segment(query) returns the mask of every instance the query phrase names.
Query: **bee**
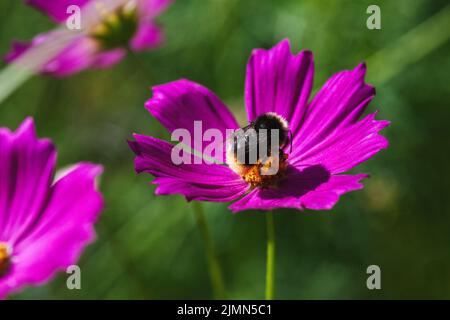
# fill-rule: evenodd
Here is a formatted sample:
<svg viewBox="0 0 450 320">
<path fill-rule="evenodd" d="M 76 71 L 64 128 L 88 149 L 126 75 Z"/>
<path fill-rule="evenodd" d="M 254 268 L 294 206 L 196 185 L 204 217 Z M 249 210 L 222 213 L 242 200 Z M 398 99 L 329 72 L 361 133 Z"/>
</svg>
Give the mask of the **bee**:
<svg viewBox="0 0 450 320">
<path fill-rule="evenodd" d="M 227 146 L 227 165 L 234 171 L 239 174 L 248 182 L 255 186 L 264 186 L 269 184 L 281 175 L 286 165 L 287 155 L 284 150 L 290 142 L 292 150 L 292 135 L 289 129 L 287 121 L 276 113 L 268 112 L 259 116 L 247 126 L 238 130 L 228 139 Z M 271 172 L 267 170 L 273 166 L 275 160 L 279 169 Z"/>
<path fill-rule="evenodd" d="M 10 265 L 10 254 L 11 254 L 9 246 L 7 244 L 0 242 L 0 277 L 6 274 L 9 269 Z"/>
</svg>

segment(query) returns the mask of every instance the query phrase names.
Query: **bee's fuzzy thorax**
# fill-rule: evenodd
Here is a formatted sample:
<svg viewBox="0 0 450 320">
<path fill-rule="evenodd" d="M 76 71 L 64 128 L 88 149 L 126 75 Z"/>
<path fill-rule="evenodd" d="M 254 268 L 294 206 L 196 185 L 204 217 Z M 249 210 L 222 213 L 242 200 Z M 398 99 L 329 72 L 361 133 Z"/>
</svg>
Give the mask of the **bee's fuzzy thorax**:
<svg viewBox="0 0 450 320">
<path fill-rule="evenodd" d="M 282 124 L 283 130 L 288 131 L 289 129 L 289 125 L 287 120 L 282 116 L 274 112 L 268 112 L 264 114 L 267 115 L 265 116 L 271 117 L 276 119 Z"/>
</svg>

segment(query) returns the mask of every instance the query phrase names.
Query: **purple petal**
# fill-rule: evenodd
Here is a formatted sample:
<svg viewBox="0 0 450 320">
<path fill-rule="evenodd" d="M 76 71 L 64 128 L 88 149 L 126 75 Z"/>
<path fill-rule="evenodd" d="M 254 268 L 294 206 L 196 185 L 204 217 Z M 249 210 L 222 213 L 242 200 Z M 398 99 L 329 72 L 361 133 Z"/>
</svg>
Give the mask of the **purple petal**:
<svg viewBox="0 0 450 320">
<path fill-rule="evenodd" d="M 141 0 L 138 2 L 139 18 L 139 24 L 138 29 L 130 43 L 131 50 L 140 51 L 157 47 L 164 41 L 164 33 L 162 29 L 153 22 L 154 18 L 162 13 L 174 0 Z"/>
<path fill-rule="evenodd" d="M 328 182 L 322 184 L 315 190 L 306 194 L 306 195 L 302 197 L 302 206 L 305 208 L 315 210 L 330 210 L 338 201 L 340 196 L 345 193 L 356 190 L 362 189 L 364 187 L 359 181 L 368 177 L 366 174 L 358 174 L 356 175 L 338 175 L 332 176 Z"/>
<path fill-rule="evenodd" d="M 132 50 L 136 51 L 140 51 L 148 49 L 157 47 L 163 42 L 164 38 L 164 34 L 161 28 L 151 22 L 143 21 L 139 24 L 138 30 L 131 41 L 130 45 Z"/>
<path fill-rule="evenodd" d="M 66 76 L 81 71 L 90 67 L 96 62 L 97 57 L 97 53 L 99 50 L 98 44 L 92 39 L 87 37 L 81 37 L 76 39 L 58 54 L 42 67 L 41 72 L 47 74 L 58 76 Z M 5 58 L 6 62 L 10 63 L 14 61 L 31 48 L 38 45 L 44 41 L 49 37 L 50 33 L 38 35 L 31 43 L 23 43 L 15 42 L 12 49 Z"/>
<path fill-rule="evenodd" d="M 138 4 L 139 6 L 139 10 L 142 16 L 148 18 L 153 18 L 159 15 L 164 11 L 168 8 L 167 7 L 175 0 L 139 0 Z"/>
<path fill-rule="evenodd" d="M 27 118 L 14 133 L 5 128 L 0 128 L 0 241 L 17 239 L 31 221 L 35 220 L 40 213 L 48 195 L 54 170 L 56 158 L 56 151 L 50 140 L 37 138 L 32 118 Z"/>
<path fill-rule="evenodd" d="M 0 242 L 5 242 L 12 247 L 12 265 L 7 274 L 0 277 L 0 298 L 5 297 L 8 293 L 16 291 L 25 285 L 43 283 L 57 271 L 75 263 L 83 247 L 92 239 L 94 235 L 92 225 L 100 211 L 102 206 L 101 195 L 95 190 L 94 179 L 102 170 L 100 166 L 89 164 L 79 164 L 52 186 L 51 181 L 53 176 L 56 158 L 56 152 L 52 143 L 47 139 L 37 139 L 32 118 L 27 118 L 14 133 L 5 128 L 0 129 Z"/>
<path fill-rule="evenodd" d="M 93 59 L 92 66 L 93 67 L 101 69 L 103 68 L 107 68 L 120 62 L 126 55 L 126 49 L 120 48 L 116 48 L 118 49 L 114 49 L 107 51 L 98 52 Z"/>
<path fill-rule="evenodd" d="M 376 112 L 367 116 L 360 121 L 347 127 L 335 131 L 325 139 L 315 146 L 303 153 L 297 153 L 290 158 L 290 163 L 294 166 L 305 164 L 311 165 L 314 164 L 319 164 L 323 166 L 333 174 L 341 173 L 347 171 L 373 156 L 382 149 L 387 148 L 388 144 L 387 139 L 379 134 L 378 132 L 388 125 L 389 121 L 379 121 L 375 120 Z"/>
<path fill-rule="evenodd" d="M 280 208 L 311 209 L 318 210 L 331 209 L 337 202 L 341 194 L 364 187 L 358 182 L 367 176 L 362 174 L 352 176 L 331 176 L 327 170 L 320 166 L 313 166 L 300 171 L 294 168 L 289 168 L 287 175 L 277 188 L 255 189 L 250 193 L 228 207 L 234 212 L 252 209 L 269 210 Z"/>
<path fill-rule="evenodd" d="M 253 51 L 247 66 L 245 94 L 246 107 L 249 121 L 253 120 L 258 116 L 267 112 L 275 112 L 282 116 L 289 122 L 290 128 L 294 135 L 306 111 L 306 107 L 313 83 L 314 67 L 312 52 L 307 51 L 303 51 L 296 55 L 291 54 L 289 40 L 284 40 L 272 49 L 268 50 L 257 49 Z"/>
<path fill-rule="evenodd" d="M 44 13 L 50 16 L 54 21 L 59 23 L 64 21 L 71 15 L 67 13 L 67 8 L 72 5 L 76 5 L 80 7 L 80 8 L 91 0 L 27 0 L 27 3 L 32 6 L 33 6 Z"/>
<path fill-rule="evenodd" d="M 145 172 L 149 173 L 157 177 L 153 182 L 158 185 L 156 192 L 158 195 L 181 194 L 185 196 L 188 201 L 193 200 L 213 201 L 226 202 L 237 198 L 243 195 L 248 189 L 248 185 L 236 174 L 227 167 L 222 165 L 214 164 L 187 164 L 175 165 L 171 159 L 171 153 L 173 145 L 167 142 L 151 137 L 135 134 L 135 141 L 130 141 L 129 145 L 136 155 L 135 162 L 135 168 L 138 173 Z"/>
<path fill-rule="evenodd" d="M 366 107 L 375 95 L 375 88 L 364 83 L 366 68 L 364 64 L 361 64 L 353 70 L 340 72 L 330 78 L 316 95 L 309 106 L 304 120 L 298 133 L 295 134 L 294 143 L 295 153 L 302 153 L 308 150 L 334 133 L 342 129 L 355 123 L 363 113 Z"/>
<path fill-rule="evenodd" d="M 52 186 L 49 195 L 46 205 L 38 219 L 28 226 L 26 233 L 12 243 L 13 247 L 13 267 L 7 275 L 0 279 L 0 296 L 19 289 L 25 285 L 36 285 L 44 283 L 58 271 L 63 270 L 76 263 L 84 247 L 94 239 L 95 235 L 93 224 L 97 219 L 103 205 L 101 194 L 95 189 L 95 179 L 102 171 L 101 166 L 85 163 L 80 163 Z"/>
<path fill-rule="evenodd" d="M 86 38 L 81 38 L 75 41 L 66 48 L 48 63 L 43 68 L 42 72 L 56 76 L 67 76 L 81 71 L 90 68 L 93 64 L 96 58 L 96 54 L 99 50 L 98 44 L 92 39 L 85 37 Z"/>
<path fill-rule="evenodd" d="M 58 77 L 68 76 L 89 68 L 107 68 L 121 61 L 126 56 L 126 49 L 120 48 L 107 51 L 101 51 L 99 45 L 94 39 L 87 37 L 82 37 L 76 39 L 41 68 L 40 72 Z M 5 58 L 7 63 L 13 62 L 29 49 L 40 44 L 48 38 L 49 34 L 41 34 L 34 39 L 31 43 L 14 42 L 12 49 Z"/>
<path fill-rule="evenodd" d="M 155 178 L 152 183 L 159 185 L 155 192 L 156 195 L 164 195 L 183 194 L 188 201 L 196 200 L 199 201 L 228 202 L 243 196 L 248 189 L 248 185 L 236 180 L 234 184 L 230 184 L 225 187 L 216 185 L 212 185 L 205 183 L 194 183 L 172 178 Z"/>
<path fill-rule="evenodd" d="M 32 45 L 31 43 L 17 41 L 13 41 L 12 46 L 10 52 L 6 55 L 4 59 L 6 63 L 11 63 L 27 51 Z"/>
<path fill-rule="evenodd" d="M 228 109 L 219 99 L 216 95 L 206 88 L 196 83 L 185 80 L 179 80 L 170 83 L 153 87 L 153 96 L 145 105 L 148 111 L 163 125 L 171 132 L 177 129 L 185 129 L 190 132 L 192 140 L 192 148 L 196 142 L 199 146 L 202 142 L 202 136 L 194 133 L 194 121 L 202 121 L 202 133 L 209 129 L 216 129 L 220 131 L 224 140 L 227 136 L 226 129 L 237 129 L 239 127 L 234 117 Z M 216 157 L 218 161 L 224 161 L 223 154 Z"/>
</svg>

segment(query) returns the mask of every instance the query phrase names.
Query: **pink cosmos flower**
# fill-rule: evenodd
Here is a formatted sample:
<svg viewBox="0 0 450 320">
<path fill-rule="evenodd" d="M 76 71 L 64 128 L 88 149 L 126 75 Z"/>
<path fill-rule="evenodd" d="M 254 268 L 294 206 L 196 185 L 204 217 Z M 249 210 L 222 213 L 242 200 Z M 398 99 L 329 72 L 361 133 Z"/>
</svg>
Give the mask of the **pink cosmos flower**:
<svg viewBox="0 0 450 320">
<path fill-rule="evenodd" d="M 77 261 L 84 247 L 94 239 L 95 234 L 93 226 L 103 206 L 102 195 L 95 189 L 95 178 L 102 173 L 102 166 L 86 163 L 78 163 L 52 182 L 55 167 L 56 151 L 50 140 L 37 138 L 32 119 L 28 117 L 14 133 L 6 128 L 0 128 L 0 298 L 4 298 L 10 293 L 15 292 L 27 285 L 39 285 L 47 281 L 59 270 L 64 270 Z"/>
<path fill-rule="evenodd" d="M 314 69 L 312 52 L 303 51 L 296 55 L 291 54 L 289 42 L 285 40 L 270 50 L 255 49 L 248 62 L 245 86 L 245 103 L 249 124 L 259 116 L 268 112 L 274 113 L 285 119 L 292 134 L 292 150 L 286 149 L 287 159 L 283 162 L 277 175 L 271 178 L 270 184 L 260 183 L 226 165 L 204 163 L 175 165 L 171 160 L 172 143 L 139 134 L 134 135 L 135 140 L 128 143 L 136 155 L 135 168 L 138 173 L 146 172 L 155 176 L 153 183 L 157 184 L 156 195 L 183 194 L 188 201 L 193 200 L 225 202 L 236 200 L 229 208 L 234 212 L 250 209 L 269 210 L 282 207 L 287 208 L 323 210 L 333 208 L 341 194 L 364 187 L 360 182 L 367 174 L 343 174 L 388 146 L 388 141 L 378 133 L 390 122 L 375 120 L 375 113 L 362 117 L 363 113 L 375 94 L 375 89 L 364 82 L 366 68 L 363 63 L 352 70 L 339 72 L 330 78 L 313 98 L 309 101 L 313 81 Z M 153 88 L 153 97 L 146 104 L 147 110 L 171 132 L 178 128 L 185 128 L 194 136 L 194 121 L 202 121 L 203 129 L 217 128 L 225 135 L 227 129 L 238 129 L 239 125 L 228 109 L 215 94 L 202 86 L 187 80 L 180 80 Z"/>
<path fill-rule="evenodd" d="M 74 40 L 63 50 L 42 67 L 41 72 L 55 76 L 67 76 L 89 68 L 106 68 L 115 64 L 122 60 L 126 54 L 127 50 L 140 51 L 154 48 L 161 44 L 164 38 L 163 31 L 153 20 L 162 13 L 173 0 L 129 0 L 127 4 L 105 17 L 102 23 L 95 27 L 89 34 L 78 37 Z M 56 23 L 65 23 L 69 16 L 66 9 L 72 5 L 77 5 L 81 8 L 94 0 L 28 0 L 28 3 L 45 13 Z M 50 38 L 51 32 L 37 35 L 30 43 L 14 42 L 11 50 L 5 58 L 7 63 L 11 63 L 31 48 Z"/>
</svg>

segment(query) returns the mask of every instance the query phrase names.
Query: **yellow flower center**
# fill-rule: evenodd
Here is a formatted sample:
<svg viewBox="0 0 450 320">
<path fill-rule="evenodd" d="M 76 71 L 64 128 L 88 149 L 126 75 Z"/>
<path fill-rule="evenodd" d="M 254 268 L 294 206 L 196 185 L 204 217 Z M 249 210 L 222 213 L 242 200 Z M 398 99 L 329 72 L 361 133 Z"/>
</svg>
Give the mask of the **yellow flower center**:
<svg viewBox="0 0 450 320">
<path fill-rule="evenodd" d="M 252 188 L 261 187 L 261 188 L 270 187 L 275 187 L 280 179 L 284 177 L 285 173 L 288 163 L 288 155 L 280 150 L 280 154 L 276 156 L 271 156 L 265 161 L 258 160 L 256 164 L 248 165 L 237 164 L 235 163 L 231 165 L 229 164 L 233 171 L 239 174 L 246 182 L 250 184 Z M 272 173 L 274 169 L 274 163 L 276 160 L 278 163 L 278 169 L 276 173 Z"/>
<path fill-rule="evenodd" d="M 130 40 L 134 35 L 138 26 L 137 9 L 137 5 L 135 1 L 131 1 L 114 12 L 105 14 L 104 13 L 103 21 L 92 30 L 91 36 L 99 42 L 103 49 L 108 50 L 123 47 L 127 47 Z M 98 8 L 101 13 L 101 8 Z"/>
<path fill-rule="evenodd" d="M 0 277 L 6 274 L 10 266 L 10 248 L 6 243 L 0 242 Z"/>
</svg>

